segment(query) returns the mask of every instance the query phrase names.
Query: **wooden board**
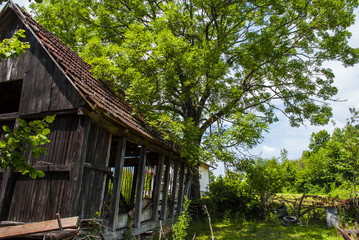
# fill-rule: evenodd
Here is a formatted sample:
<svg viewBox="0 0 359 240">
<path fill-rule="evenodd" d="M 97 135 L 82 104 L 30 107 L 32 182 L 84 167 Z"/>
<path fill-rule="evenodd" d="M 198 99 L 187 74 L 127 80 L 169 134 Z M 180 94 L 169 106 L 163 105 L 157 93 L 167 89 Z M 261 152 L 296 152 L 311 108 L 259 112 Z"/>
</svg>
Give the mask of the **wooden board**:
<svg viewBox="0 0 359 240">
<path fill-rule="evenodd" d="M 48 221 L 47 221 L 22 225 L 0 228 L 0 239 L 19 236 L 41 232 L 57 230 L 59 229 L 59 226 L 57 220 L 50 220 Z M 64 229 L 67 228 L 77 228 L 78 220 L 79 222 L 79 217 L 68 217 L 70 218 L 65 218 L 61 219 L 62 226 Z"/>
</svg>

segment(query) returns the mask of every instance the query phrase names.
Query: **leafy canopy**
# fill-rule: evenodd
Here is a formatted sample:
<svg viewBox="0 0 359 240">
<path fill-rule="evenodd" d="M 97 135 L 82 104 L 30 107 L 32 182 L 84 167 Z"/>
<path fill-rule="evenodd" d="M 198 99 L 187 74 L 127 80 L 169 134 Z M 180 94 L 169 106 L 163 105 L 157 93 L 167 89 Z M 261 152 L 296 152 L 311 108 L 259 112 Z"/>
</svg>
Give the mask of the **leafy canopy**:
<svg viewBox="0 0 359 240">
<path fill-rule="evenodd" d="M 353 9 L 358 6 L 358 0 L 285 0 L 233 1 L 203 0 L 169 1 L 61 0 L 45 0 L 40 4 L 31 5 L 37 20 L 54 33 L 93 66 L 93 74 L 116 91 L 124 90 L 127 98 L 139 113 L 145 116 L 151 124 L 164 132 L 166 137 L 182 147 L 182 155 L 196 161 L 201 156 L 206 159 L 217 159 L 232 162 L 238 158 L 233 151 L 237 146 L 243 150 L 260 142 L 262 131 L 267 129 L 267 125 L 277 120 L 276 110 L 282 111 L 289 119 L 292 126 L 297 126 L 306 120 L 315 125 L 326 124 L 332 115 L 331 109 L 327 102 L 337 93 L 337 88 L 333 86 L 334 73 L 321 65 L 324 61 L 339 60 L 346 66 L 351 66 L 358 62 L 358 50 L 350 47 L 347 42 L 351 35 L 347 28 L 354 23 Z"/>
</svg>

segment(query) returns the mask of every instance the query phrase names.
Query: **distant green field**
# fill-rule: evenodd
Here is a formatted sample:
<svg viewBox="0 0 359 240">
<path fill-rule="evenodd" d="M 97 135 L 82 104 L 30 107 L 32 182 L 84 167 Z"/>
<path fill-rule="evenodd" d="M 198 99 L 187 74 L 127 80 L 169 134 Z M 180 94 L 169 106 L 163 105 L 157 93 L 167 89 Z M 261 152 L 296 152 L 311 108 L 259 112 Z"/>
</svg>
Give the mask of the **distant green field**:
<svg viewBox="0 0 359 240">
<path fill-rule="evenodd" d="M 343 240 L 343 238 L 337 235 L 337 231 L 336 228 L 328 228 L 325 226 L 298 226 L 300 225 L 284 227 L 277 223 L 249 222 L 237 223 L 224 221 L 212 224 L 214 235 L 216 240 L 220 239 L 227 240 L 240 240 L 276 240 L 274 239 L 283 240 L 295 239 L 302 240 Z M 190 224 L 189 234 L 188 239 L 192 239 L 195 233 L 197 240 L 211 239 L 211 234 L 208 226 L 208 222 L 202 221 L 195 221 Z"/>
</svg>

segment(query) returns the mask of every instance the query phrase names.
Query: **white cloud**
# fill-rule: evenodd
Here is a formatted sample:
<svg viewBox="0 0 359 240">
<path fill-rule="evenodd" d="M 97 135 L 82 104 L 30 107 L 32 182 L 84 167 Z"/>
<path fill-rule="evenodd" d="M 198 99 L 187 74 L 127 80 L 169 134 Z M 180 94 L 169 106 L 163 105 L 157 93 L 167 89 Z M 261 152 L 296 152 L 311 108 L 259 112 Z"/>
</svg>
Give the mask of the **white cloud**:
<svg viewBox="0 0 359 240">
<path fill-rule="evenodd" d="M 266 146 L 268 145 L 263 145 L 261 149 L 262 149 L 263 153 L 268 154 L 272 154 L 276 152 L 277 150 L 277 148 Z"/>
</svg>

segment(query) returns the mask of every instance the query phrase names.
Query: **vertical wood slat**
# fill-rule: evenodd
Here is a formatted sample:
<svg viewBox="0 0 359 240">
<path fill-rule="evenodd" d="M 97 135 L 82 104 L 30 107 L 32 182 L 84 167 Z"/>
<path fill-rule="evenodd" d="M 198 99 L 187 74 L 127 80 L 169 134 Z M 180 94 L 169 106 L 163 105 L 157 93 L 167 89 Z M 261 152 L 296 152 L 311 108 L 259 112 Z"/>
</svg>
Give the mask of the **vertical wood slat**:
<svg viewBox="0 0 359 240">
<path fill-rule="evenodd" d="M 120 199 L 121 189 L 121 183 L 123 170 L 125 153 L 126 151 L 126 140 L 125 136 L 121 136 L 118 143 L 117 148 L 115 167 L 115 173 L 113 183 L 113 187 L 111 199 L 111 209 L 110 213 L 109 226 L 110 230 L 115 231 L 117 226 Z"/>
<path fill-rule="evenodd" d="M 180 213 L 181 215 L 183 202 L 184 196 L 184 187 L 185 169 L 185 164 L 183 163 L 181 163 L 181 167 L 179 183 L 179 192 L 178 197 L 177 212 L 178 216 Z"/>
<path fill-rule="evenodd" d="M 187 198 L 189 198 L 189 194 L 191 185 L 193 178 L 193 174 L 189 173 L 188 173 L 188 177 L 186 182 L 185 191 L 184 193 Z"/>
<path fill-rule="evenodd" d="M 83 134 L 82 141 L 82 145 L 78 164 L 74 168 L 71 172 L 70 175 L 70 180 L 74 186 L 73 187 L 72 189 L 73 193 L 72 200 L 73 203 L 72 208 L 71 215 L 74 216 L 78 215 L 81 190 L 84 168 L 84 164 L 86 159 L 87 153 L 87 149 L 91 124 L 89 118 L 85 117 L 81 117 L 79 121 L 78 126 L 79 135 Z"/>
<path fill-rule="evenodd" d="M 176 198 L 177 184 L 178 170 L 179 166 L 179 162 L 177 161 L 175 162 L 174 171 L 173 183 L 172 192 L 172 196 L 170 210 L 170 214 L 169 218 L 174 218 L 175 212 L 175 204 Z M 177 202 L 178 204 L 178 201 Z"/>
<path fill-rule="evenodd" d="M 103 182 L 101 196 L 100 201 L 100 205 L 99 209 L 102 210 L 103 208 L 105 194 L 107 186 L 106 187 L 108 174 L 104 174 L 103 177 Z M 112 135 L 110 132 L 109 137 L 108 146 L 107 150 L 107 154 L 105 166 L 108 167 L 109 165 L 110 155 L 111 149 Z"/>
<path fill-rule="evenodd" d="M 10 205 L 9 200 L 10 202 L 12 192 L 14 192 L 9 188 L 13 188 L 14 173 L 10 170 L 7 170 L 7 171 L 3 173 L 2 178 L 3 178 L 1 182 L 0 202 L 0 220 L 6 220 L 8 213 L 8 212 Z"/>
<path fill-rule="evenodd" d="M 153 203 L 153 214 L 152 219 L 153 221 L 157 221 L 158 219 L 158 214 L 159 200 L 161 191 L 161 182 L 165 156 L 162 154 L 159 155 L 159 157 L 156 172 L 155 184 L 154 188 Z"/>
<path fill-rule="evenodd" d="M 137 182 L 137 190 L 136 197 L 135 210 L 134 223 L 134 227 L 138 228 L 140 225 L 142 210 L 142 203 L 144 187 L 145 177 L 146 157 L 146 147 L 142 145 L 141 150 L 139 162 L 139 166 Z"/>
<path fill-rule="evenodd" d="M 167 183 L 169 183 L 170 165 L 170 158 L 168 157 L 165 162 L 166 162 L 166 167 L 164 177 L 164 181 L 163 194 L 161 208 L 161 220 L 166 220 L 167 216 L 167 200 L 169 184 Z"/>
<path fill-rule="evenodd" d="M 138 176 L 138 171 L 139 167 L 137 166 L 134 167 L 133 182 L 131 192 L 131 196 L 130 203 L 133 203 L 135 199 L 136 191 L 137 182 Z"/>
</svg>

